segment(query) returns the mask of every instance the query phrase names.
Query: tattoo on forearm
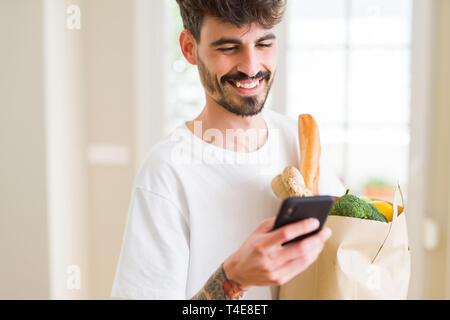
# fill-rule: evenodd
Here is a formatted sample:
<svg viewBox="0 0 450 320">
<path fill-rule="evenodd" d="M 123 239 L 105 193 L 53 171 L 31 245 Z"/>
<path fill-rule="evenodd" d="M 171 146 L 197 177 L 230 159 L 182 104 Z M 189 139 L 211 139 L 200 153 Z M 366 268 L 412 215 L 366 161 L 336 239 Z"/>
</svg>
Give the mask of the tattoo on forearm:
<svg viewBox="0 0 450 320">
<path fill-rule="evenodd" d="M 238 283 L 232 280 L 228 279 L 223 268 L 223 263 L 218 270 L 210 277 L 205 285 L 198 294 L 193 297 L 192 300 L 237 300 L 243 297 L 243 291 Z"/>
</svg>

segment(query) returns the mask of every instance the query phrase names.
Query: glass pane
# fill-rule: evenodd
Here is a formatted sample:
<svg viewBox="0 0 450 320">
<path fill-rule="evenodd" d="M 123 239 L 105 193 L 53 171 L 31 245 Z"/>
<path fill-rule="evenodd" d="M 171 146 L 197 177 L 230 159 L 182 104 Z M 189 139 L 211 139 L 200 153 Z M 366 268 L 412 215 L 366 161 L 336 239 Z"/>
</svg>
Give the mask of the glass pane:
<svg viewBox="0 0 450 320">
<path fill-rule="evenodd" d="M 345 184 L 356 194 L 382 195 L 400 181 L 404 194 L 407 190 L 410 133 L 409 129 L 410 107 L 410 53 L 412 18 L 412 0 L 315 0 L 293 0 L 289 2 L 288 53 L 287 109 L 289 116 L 296 118 L 299 113 L 307 112 L 313 114 L 319 123 L 324 156 L 340 177 L 345 177 Z"/>
<path fill-rule="evenodd" d="M 410 110 L 410 52 L 407 48 L 402 50 L 356 50 L 351 52 L 350 57 L 349 92 L 349 118 L 350 122 L 389 124 L 390 123 L 405 123 L 409 122 Z"/>
<path fill-rule="evenodd" d="M 301 113 L 311 113 L 316 119 L 322 123 L 342 123 L 345 117 L 344 110 L 345 76 L 345 52 L 342 50 L 332 50 L 328 51 L 324 50 L 303 50 L 293 51 L 288 52 L 288 59 L 287 64 L 289 68 L 287 83 L 288 104 L 287 109 L 289 115 L 295 118 Z"/>
<path fill-rule="evenodd" d="M 318 122 L 318 123 L 320 131 L 321 142 L 322 144 L 339 145 L 343 144 L 347 141 L 346 138 L 346 132 L 344 124 L 333 124 L 323 123 L 319 121 Z"/>
<path fill-rule="evenodd" d="M 288 43 L 291 45 L 305 45 L 309 46 L 314 45 L 344 45 L 345 41 L 346 30 L 345 13 L 345 0 L 295 0 L 288 2 L 289 25 L 288 30 Z"/>
<path fill-rule="evenodd" d="M 350 45 L 410 45 L 411 39 L 412 0 L 358 0 L 356 1 L 351 1 L 350 41 Z"/>
<path fill-rule="evenodd" d="M 403 192 L 406 198 L 408 179 L 409 145 L 405 144 L 388 144 L 390 145 L 377 144 L 371 145 L 367 143 L 350 144 L 348 150 L 346 186 L 350 188 L 351 193 L 372 197 L 392 199 L 393 189 L 399 181 Z M 401 137 L 397 138 L 392 135 L 392 140 L 401 140 Z"/>
</svg>

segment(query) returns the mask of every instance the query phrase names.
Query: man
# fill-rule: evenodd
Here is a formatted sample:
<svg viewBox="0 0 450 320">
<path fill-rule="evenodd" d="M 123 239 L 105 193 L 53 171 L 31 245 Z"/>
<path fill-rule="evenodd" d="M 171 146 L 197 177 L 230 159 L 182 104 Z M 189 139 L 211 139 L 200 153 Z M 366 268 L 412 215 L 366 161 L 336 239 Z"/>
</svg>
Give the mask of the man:
<svg viewBox="0 0 450 320">
<path fill-rule="evenodd" d="M 310 232 L 318 227 L 318 220 L 309 219 L 271 232 L 280 203 L 270 189 L 270 181 L 288 165 L 299 165 L 299 152 L 297 126 L 294 120 L 263 108 L 275 76 L 277 55 L 276 26 L 283 16 L 285 2 L 281 0 L 177 0 L 185 27 L 180 36 L 180 47 L 188 62 L 197 66 L 205 92 L 206 104 L 200 115 L 192 121 L 186 122 L 155 146 L 147 156 L 135 180 L 121 253 L 111 296 L 136 299 L 277 299 L 278 288 L 310 265 L 318 256 L 331 233 L 328 228 L 300 242 L 281 247 L 285 241 Z M 343 195 L 344 187 L 322 159 L 318 193 L 324 194 Z"/>
</svg>

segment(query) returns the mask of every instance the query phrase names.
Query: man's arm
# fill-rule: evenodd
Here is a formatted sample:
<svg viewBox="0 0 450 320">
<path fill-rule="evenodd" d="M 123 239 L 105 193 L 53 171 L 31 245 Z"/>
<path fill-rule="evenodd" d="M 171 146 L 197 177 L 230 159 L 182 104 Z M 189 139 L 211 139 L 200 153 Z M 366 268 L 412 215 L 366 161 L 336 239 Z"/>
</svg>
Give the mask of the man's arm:
<svg viewBox="0 0 450 320">
<path fill-rule="evenodd" d="M 228 279 L 224 269 L 223 263 L 219 268 L 208 280 L 205 285 L 191 300 L 237 300 L 243 297 L 244 290 L 241 288 L 240 284 L 232 280 Z"/>
<path fill-rule="evenodd" d="M 271 230 L 276 219 L 273 217 L 262 222 L 246 240 L 239 249 L 230 256 L 208 280 L 205 285 L 191 300 L 236 300 L 243 297 L 244 291 L 253 286 L 259 286 L 282 285 L 307 268 L 318 256 L 322 250 L 325 243 L 331 235 L 331 230 L 325 226 L 320 232 L 297 243 L 282 246 L 283 243 L 316 230 L 319 226 L 318 219 L 309 219 L 287 225 L 274 231 Z"/>
</svg>

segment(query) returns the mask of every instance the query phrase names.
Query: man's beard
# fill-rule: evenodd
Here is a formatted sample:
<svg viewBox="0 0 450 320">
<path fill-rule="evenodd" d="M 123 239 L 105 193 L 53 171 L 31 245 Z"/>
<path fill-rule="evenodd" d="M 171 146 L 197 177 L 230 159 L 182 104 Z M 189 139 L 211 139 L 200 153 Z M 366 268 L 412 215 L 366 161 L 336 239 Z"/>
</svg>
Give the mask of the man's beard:
<svg viewBox="0 0 450 320">
<path fill-rule="evenodd" d="M 217 78 L 208 70 L 206 66 L 197 54 L 197 61 L 199 73 L 201 81 L 207 92 L 216 103 L 232 113 L 244 117 L 249 117 L 259 114 L 263 109 L 273 82 L 270 71 L 260 71 L 255 77 L 249 77 L 245 74 L 240 72 L 236 74 L 228 74 L 222 77 L 219 82 Z M 263 78 L 261 85 L 265 87 L 259 95 L 244 97 L 238 96 L 236 92 L 230 92 L 230 89 L 234 91 L 228 81 L 232 80 L 237 81 L 260 79 Z"/>
</svg>

